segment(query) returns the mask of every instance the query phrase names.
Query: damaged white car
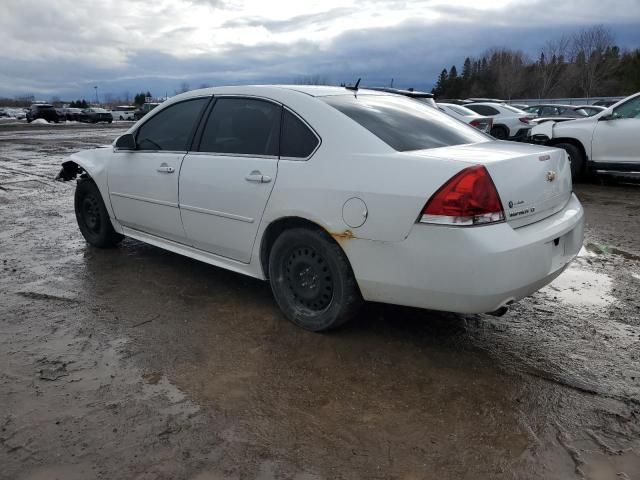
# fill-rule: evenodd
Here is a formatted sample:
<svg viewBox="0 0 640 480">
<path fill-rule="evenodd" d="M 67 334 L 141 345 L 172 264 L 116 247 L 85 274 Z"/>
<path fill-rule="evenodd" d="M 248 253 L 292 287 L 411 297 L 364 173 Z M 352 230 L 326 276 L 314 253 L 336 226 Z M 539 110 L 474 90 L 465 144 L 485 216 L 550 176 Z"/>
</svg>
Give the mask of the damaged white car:
<svg viewBox="0 0 640 480">
<path fill-rule="evenodd" d="M 178 95 L 159 106 L 108 147 L 84 151 L 71 156 L 58 176 L 62 180 L 78 179 L 74 203 L 80 230 L 90 245 L 112 247 L 126 236 L 223 268 L 269 281 L 278 305 L 291 322 L 316 332 L 336 327 L 352 317 L 364 300 L 465 313 L 502 312 L 509 303 L 531 294 L 557 277 L 579 252 L 583 239 L 583 208 L 572 191 L 570 165 L 563 150 L 497 140 L 424 104 L 392 94 L 349 87 L 252 86 L 211 88 Z"/>
<path fill-rule="evenodd" d="M 573 177 L 577 178 L 587 172 L 640 174 L 640 92 L 639 92 L 590 117 L 560 122 L 549 121 L 533 127 L 529 134 L 531 143 L 543 144 L 564 149 L 569 155 Z"/>
</svg>

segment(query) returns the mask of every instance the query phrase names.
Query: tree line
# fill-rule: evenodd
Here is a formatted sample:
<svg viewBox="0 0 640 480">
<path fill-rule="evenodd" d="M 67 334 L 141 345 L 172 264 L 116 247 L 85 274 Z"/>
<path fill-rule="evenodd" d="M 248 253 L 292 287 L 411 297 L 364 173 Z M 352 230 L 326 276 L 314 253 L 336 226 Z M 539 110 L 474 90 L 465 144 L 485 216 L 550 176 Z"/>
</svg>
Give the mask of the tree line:
<svg viewBox="0 0 640 480">
<path fill-rule="evenodd" d="M 545 42 L 536 59 L 531 59 L 521 51 L 507 48 L 491 48 L 478 58 L 466 57 L 460 73 L 455 65 L 442 70 L 432 91 L 439 98 L 495 97 L 508 100 L 515 98 L 533 98 L 615 96 L 624 96 L 640 91 L 640 49 L 622 51 L 615 43 L 614 37 L 610 30 L 602 26 L 595 26 Z"/>
</svg>

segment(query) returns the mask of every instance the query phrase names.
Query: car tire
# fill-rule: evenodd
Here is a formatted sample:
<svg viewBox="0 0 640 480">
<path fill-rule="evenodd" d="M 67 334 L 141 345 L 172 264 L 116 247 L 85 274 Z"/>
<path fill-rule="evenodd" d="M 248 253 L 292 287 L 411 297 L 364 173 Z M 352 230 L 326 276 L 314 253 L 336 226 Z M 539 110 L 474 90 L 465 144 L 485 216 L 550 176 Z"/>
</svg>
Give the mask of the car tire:
<svg viewBox="0 0 640 480">
<path fill-rule="evenodd" d="M 285 231 L 276 239 L 270 252 L 268 261 L 270 283 L 276 302 L 287 318 L 295 324 L 309 331 L 320 332 L 336 328 L 354 317 L 363 303 L 362 297 L 347 258 L 339 245 L 322 229 L 294 228 Z"/>
<path fill-rule="evenodd" d="M 119 118 L 120 121 L 123 121 L 124 119 L 122 115 L 120 115 Z"/>
<path fill-rule="evenodd" d="M 499 140 L 504 140 L 508 139 L 509 135 L 508 131 L 505 127 L 501 126 L 496 126 L 491 129 L 491 135 L 495 138 Z"/>
<path fill-rule="evenodd" d="M 570 162 L 571 168 L 571 174 L 573 179 L 577 179 L 581 177 L 584 172 L 585 160 L 584 156 L 579 148 L 573 144 L 569 143 L 559 143 L 552 146 L 560 148 L 566 151 Z"/>
<path fill-rule="evenodd" d="M 99 248 L 109 248 L 118 244 L 124 237 L 116 232 L 112 225 L 102 197 L 98 188 L 92 179 L 87 178 L 80 178 L 77 183 L 74 200 L 74 204 L 76 217 L 81 233 L 89 244 Z"/>
</svg>

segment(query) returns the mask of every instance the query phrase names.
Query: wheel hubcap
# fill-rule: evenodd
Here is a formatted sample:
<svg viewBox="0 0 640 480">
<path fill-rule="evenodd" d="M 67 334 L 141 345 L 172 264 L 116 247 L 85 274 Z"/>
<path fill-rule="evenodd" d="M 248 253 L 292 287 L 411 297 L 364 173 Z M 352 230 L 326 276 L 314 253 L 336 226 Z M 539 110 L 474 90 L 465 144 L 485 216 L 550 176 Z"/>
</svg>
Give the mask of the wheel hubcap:
<svg viewBox="0 0 640 480">
<path fill-rule="evenodd" d="M 88 195 L 83 198 L 82 204 L 82 208 L 83 218 L 86 226 L 90 231 L 94 232 L 98 232 L 100 228 L 100 213 L 97 198 L 93 195 Z"/>
<path fill-rule="evenodd" d="M 285 262 L 285 279 L 291 294 L 298 303 L 307 308 L 317 311 L 323 310 L 330 304 L 333 294 L 333 278 L 326 262 L 316 251 L 308 247 L 300 247 L 293 250 Z"/>
</svg>

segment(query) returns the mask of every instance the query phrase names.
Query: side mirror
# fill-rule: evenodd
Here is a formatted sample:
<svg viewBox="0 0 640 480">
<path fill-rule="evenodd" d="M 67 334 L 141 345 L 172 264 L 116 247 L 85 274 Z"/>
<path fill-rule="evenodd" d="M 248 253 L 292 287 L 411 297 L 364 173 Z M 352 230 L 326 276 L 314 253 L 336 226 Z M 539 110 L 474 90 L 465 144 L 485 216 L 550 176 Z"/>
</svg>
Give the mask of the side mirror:
<svg viewBox="0 0 640 480">
<path fill-rule="evenodd" d="M 601 121 L 605 121 L 612 120 L 613 118 L 613 108 L 609 107 L 605 109 L 601 115 L 598 120 Z"/>
<path fill-rule="evenodd" d="M 115 148 L 119 150 L 136 150 L 136 143 L 134 135 L 130 133 L 126 133 L 118 138 L 115 143 Z"/>
</svg>

